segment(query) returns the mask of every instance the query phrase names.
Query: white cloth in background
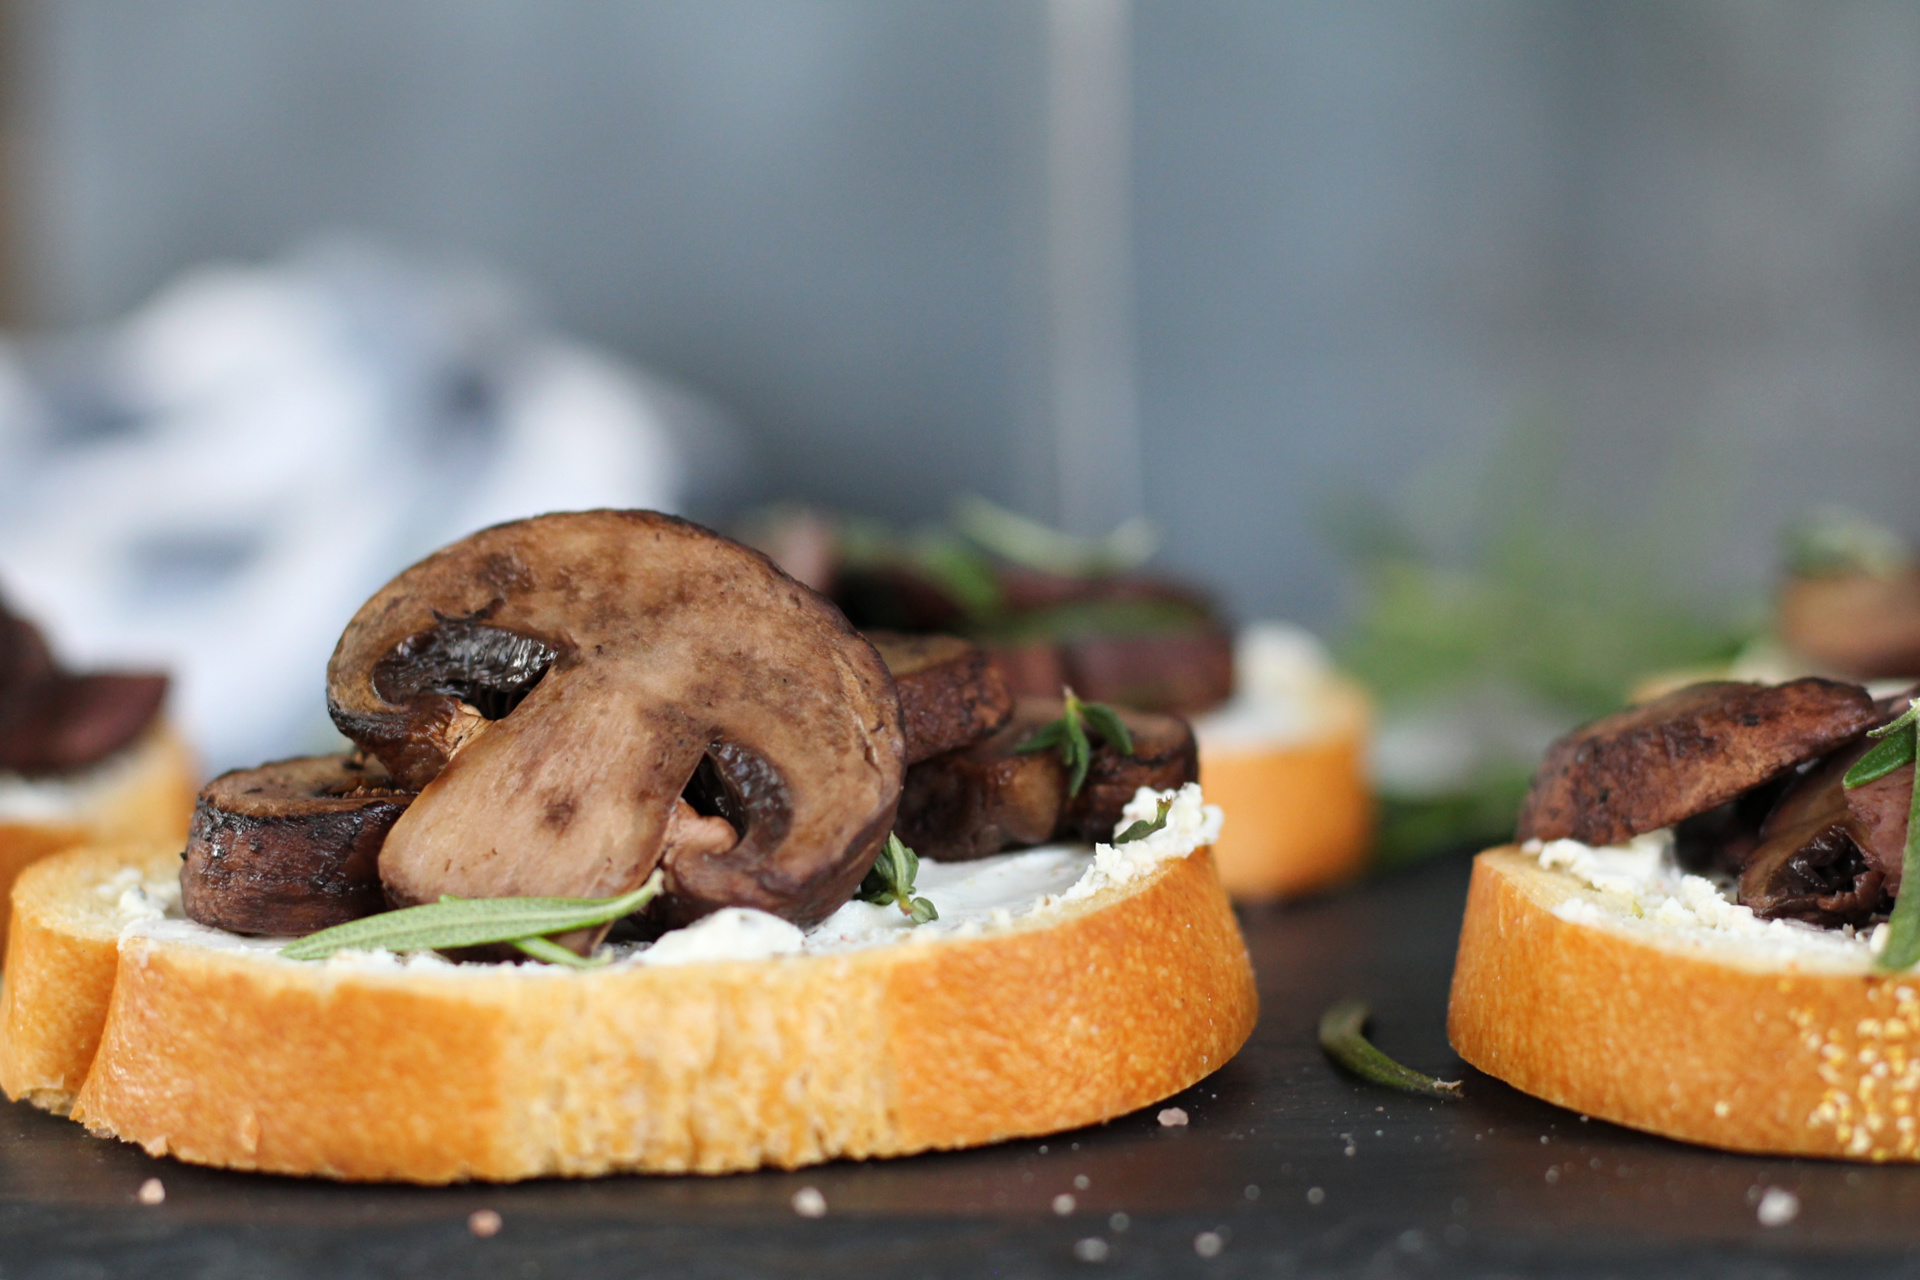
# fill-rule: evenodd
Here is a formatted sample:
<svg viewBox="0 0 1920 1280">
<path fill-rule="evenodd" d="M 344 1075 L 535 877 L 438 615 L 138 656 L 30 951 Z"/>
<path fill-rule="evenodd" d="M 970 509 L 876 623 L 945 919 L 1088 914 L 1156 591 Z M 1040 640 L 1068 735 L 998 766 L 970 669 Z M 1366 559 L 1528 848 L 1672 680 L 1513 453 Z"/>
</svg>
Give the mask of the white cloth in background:
<svg viewBox="0 0 1920 1280">
<path fill-rule="evenodd" d="M 268 267 L 212 266 L 186 274 L 131 317 L 103 331 L 34 345 L 0 345 L 0 593 L 43 626 L 68 663 L 163 666 L 175 675 L 172 711 L 216 768 L 331 747 L 324 707 L 324 666 L 340 631 L 361 602 L 404 565 L 479 526 L 544 511 L 618 505 L 677 510 L 692 488 L 687 460 L 739 456 L 716 442 L 725 420 L 692 397 L 532 324 L 501 287 L 476 274 L 430 269 L 358 242 L 334 241 Z"/>
</svg>

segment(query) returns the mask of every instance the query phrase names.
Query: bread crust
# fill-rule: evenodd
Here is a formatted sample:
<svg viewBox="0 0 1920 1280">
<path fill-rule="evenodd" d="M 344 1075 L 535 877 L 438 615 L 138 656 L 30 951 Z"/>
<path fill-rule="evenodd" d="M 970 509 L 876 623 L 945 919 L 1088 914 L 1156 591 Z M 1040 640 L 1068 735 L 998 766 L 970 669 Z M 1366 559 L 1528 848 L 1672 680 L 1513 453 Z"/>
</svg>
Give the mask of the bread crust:
<svg viewBox="0 0 1920 1280">
<path fill-rule="evenodd" d="M 184 843 L 198 788 L 198 766 L 193 754 L 178 734 L 163 722 L 150 729 L 132 750 L 125 774 L 100 794 L 87 810 L 64 822 L 0 821 L 0 903 L 4 903 L 18 877 L 28 866 L 52 853 L 87 842 L 112 843 L 148 840 L 176 840 Z M 4 954 L 8 935 L 8 913 L 0 908 L 0 954 Z"/>
<path fill-rule="evenodd" d="M 284 962 L 132 935 L 118 945 L 97 1041 L 71 1113 L 91 1128 L 195 1163 L 348 1179 L 434 1183 L 633 1171 L 714 1173 L 974 1145 L 1101 1122 L 1176 1093 L 1222 1065 L 1248 1037 L 1258 1012 L 1250 961 L 1205 849 L 1014 928 L 834 954 L 577 973 L 528 968 L 388 970 Z M 13 963 L 34 978 L 7 992 L 0 1069 L 6 1092 L 48 1105 L 74 1079 L 77 1035 L 57 1072 L 40 1022 L 46 1009 L 86 1006 L 86 993 L 46 990 L 75 965 L 60 949 L 104 913 L 77 903 L 126 854 L 84 849 L 53 858 L 21 881 Z"/>
<path fill-rule="evenodd" d="M 1366 696 L 1344 681 L 1334 681 L 1323 695 L 1331 729 L 1310 739 L 1267 746 L 1224 746 L 1200 740 L 1200 783 L 1209 801 L 1220 805 L 1227 818 L 1212 849 L 1222 883 L 1237 901 L 1267 901 L 1310 894 L 1354 878 L 1364 867 L 1374 831 L 1373 801 L 1365 770 L 1369 714 Z"/>
<path fill-rule="evenodd" d="M 1563 919 L 1554 908 L 1589 891 L 1570 875 L 1542 868 L 1537 860 L 1511 847 L 1483 852 L 1475 863 L 1452 985 L 1448 1036 L 1459 1055 L 1478 1069 L 1561 1106 L 1651 1133 L 1736 1151 L 1883 1161 L 1920 1160 L 1920 974 L 1881 975 L 1866 968 L 1699 944 L 1680 936 Z"/>
</svg>

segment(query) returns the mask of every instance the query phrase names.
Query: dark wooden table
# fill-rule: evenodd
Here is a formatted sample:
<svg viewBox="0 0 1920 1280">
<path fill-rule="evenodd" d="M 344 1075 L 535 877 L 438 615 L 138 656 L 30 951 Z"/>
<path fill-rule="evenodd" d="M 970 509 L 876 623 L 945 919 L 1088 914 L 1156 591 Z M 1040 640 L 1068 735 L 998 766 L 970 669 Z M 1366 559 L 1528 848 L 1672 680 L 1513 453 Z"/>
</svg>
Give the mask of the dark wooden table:
<svg viewBox="0 0 1920 1280">
<path fill-rule="evenodd" d="M 1186 1127 L 1160 1126 L 1154 1108 L 1103 1127 L 985 1150 L 754 1176 L 547 1182 L 507 1187 L 371 1188 L 216 1172 L 155 1159 L 21 1106 L 0 1107 L 0 1280 L 165 1277 L 698 1277 L 778 1275 L 847 1277 L 1444 1275 L 1745 1276 L 1920 1274 L 1920 1170 L 1730 1156 L 1682 1146 L 1562 1112 L 1467 1070 L 1465 1100 L 1442 1104 L 1367 1088 L 1338 1075 L 1319 1055 L 1311 1031 L 1319 1011 L 1340 995 L 1361 994 L 1376 1007 L 1375 1040 L 1403 1061 L 1445 1074 L 1461 1070 L 1444 1041 L 1444 1004 L 1467 867 L 1453 858 L 1319 902 L 1244 916 L 1261 979 L 1263 1018 L 1251 1044 L 1216 1076 L 1172 1101 L 1191 1117 Z M 1772 1187 L 1793 1191 L 1801 1211 L 1787 1226 L 1762 1227 L 1755 1204 Z M 794 1194 L 810 1186 L 826 1198 L 823 1218 L 795 1214 Z M 476 1239 L 468 1215 L 488 1208 L 502 1217 L 498 1235 Z M 157 1175 L 167 1192 L 160 1206 L 137 1203 L 140 1184 Z"/>
</svg>

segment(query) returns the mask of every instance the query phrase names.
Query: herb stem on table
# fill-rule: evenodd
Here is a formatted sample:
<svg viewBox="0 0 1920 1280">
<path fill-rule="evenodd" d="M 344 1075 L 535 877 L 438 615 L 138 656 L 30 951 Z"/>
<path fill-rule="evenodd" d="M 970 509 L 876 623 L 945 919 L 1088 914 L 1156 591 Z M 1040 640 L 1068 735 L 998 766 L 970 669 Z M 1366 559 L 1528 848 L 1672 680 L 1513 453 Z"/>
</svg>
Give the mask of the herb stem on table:
<svg viewBox="0 0 1920 1280">
<path fill-rule="evenodd" d="M 1889 920 L 1886 943 L 1875 958 L 1876 968 L 1889 971 L 1907 970 L 1920 960 L 1920 767 L 1915 768 L 1903 855 L 1901 888 Z M 1870 731 L 1868 736 L 1880 740 L 1846 774 L 1842 785 L 1847 789 L 1861 787 L 1915 761 L 1920 752 L 1920 698 L 1910 699 L 1908 709 L 1889 724 Z"/>
<path fill-rule="evenodd" d="M 1397 1063 L 1365 1039 L 1364 1029 L 1369 1016 L 1369 1007 L 1358 999 L 1346 999 L 1338 1002 L 1323 1013 L 1318 1028 L 1319 1042 L 1326 1055 L 1341 1067 L 1369 1082 L 1387 1087 L 1439 1098 L 1461 1097 L 1461 1082 L 1438 1080 Z"/>
</svg>

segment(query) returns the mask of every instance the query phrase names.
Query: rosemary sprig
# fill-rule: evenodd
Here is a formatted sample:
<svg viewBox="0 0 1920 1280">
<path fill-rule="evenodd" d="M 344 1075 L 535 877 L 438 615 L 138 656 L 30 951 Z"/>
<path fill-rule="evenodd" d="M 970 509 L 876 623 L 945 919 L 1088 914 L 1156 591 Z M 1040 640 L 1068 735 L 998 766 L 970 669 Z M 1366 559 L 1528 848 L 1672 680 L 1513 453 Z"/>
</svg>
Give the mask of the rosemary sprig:
<svg viewBox="0 0 1920 1280">
<path fill-rule="evenodd" d="M 639 888 L 625 895 L 609 898 L 512 897 L 487 899 L 443 898 L 440 902 L 382 913 L 330 928 L 297 940 L 282 948 L 279 954 L 293 960 L 318 960 L 344 949 L 407 951 L 440 950 L 492 944 L 513 944 L 539 959 L 553 958 L 540 944 L 552 935 L 611 922 L 646 906 L 662 889 L 663 875 L 658 869 Z"/>
<path fill-rule="evenodd" d="M 1916 767 L 1903 854 L 1902 888 L 1890 917 L 1886 944 L 1875 959 L 1876 968 L 1892 971 L 1905 970 L 1920 962 L 1920 886 L 1920 851 L 1920 769 Z M 1907 711 L 1892 722 L 1868 733 L 1881 741 L 1850 768 L 1842 781 L 1845 788 L 1861 787 L 1913 761 L 1920 752 L 1920 699 L 1911 699 Z"/>
<path fill-rule="evenodd" d="M 1444 1099 L 1461 1097 L 1461 1082 L 1438 1080 L 1397 1063 L 1372 1045 L 1363 1034 L 1369 1014 L 1368 1006 L 1357 998 L 1338 1001 L 1323 1014 L 1318 1027 L 1319 1042 L 1326 1055 L 1340 1066 L 1367 1081 L 1387 1087 Z"/>
<path fill-rule="evenodd" d="M 1120 755 L 1133 756 L 1134 745 L 1130 734 L 1116 710 L 1104 704 L 1081 701 L 1070 688 L 1063 687 L 1064 712 L 1060 718 L 1040 727 L 1015 749 L 1019 755 L 1057 748 L 1069 773 L 1069 796 L 1077 796 L 1084 785 L 1090 767 L 1092 750 L 1087 731 L 1089 727 Z"/>
<path fill-rule="evenodd" d="M 856 898 L 878 905 L 894 904 L 918 926 L 938 918 L 937 910 L 928 898 L 913 896 L 919 862 L 918 855 L 890 832 L 881 854 L 856 891 Z"/>
<path fill-rule="evenodd" d="M 1151 820 L 1136 820 L 1114 838 L 1113 845 L 1120 845 L 1136 841 L 1164 829 L 1173 803 L 1173 797 L 1162 798 L 1158 803 L 1155 817 Z"/>
</svg>

